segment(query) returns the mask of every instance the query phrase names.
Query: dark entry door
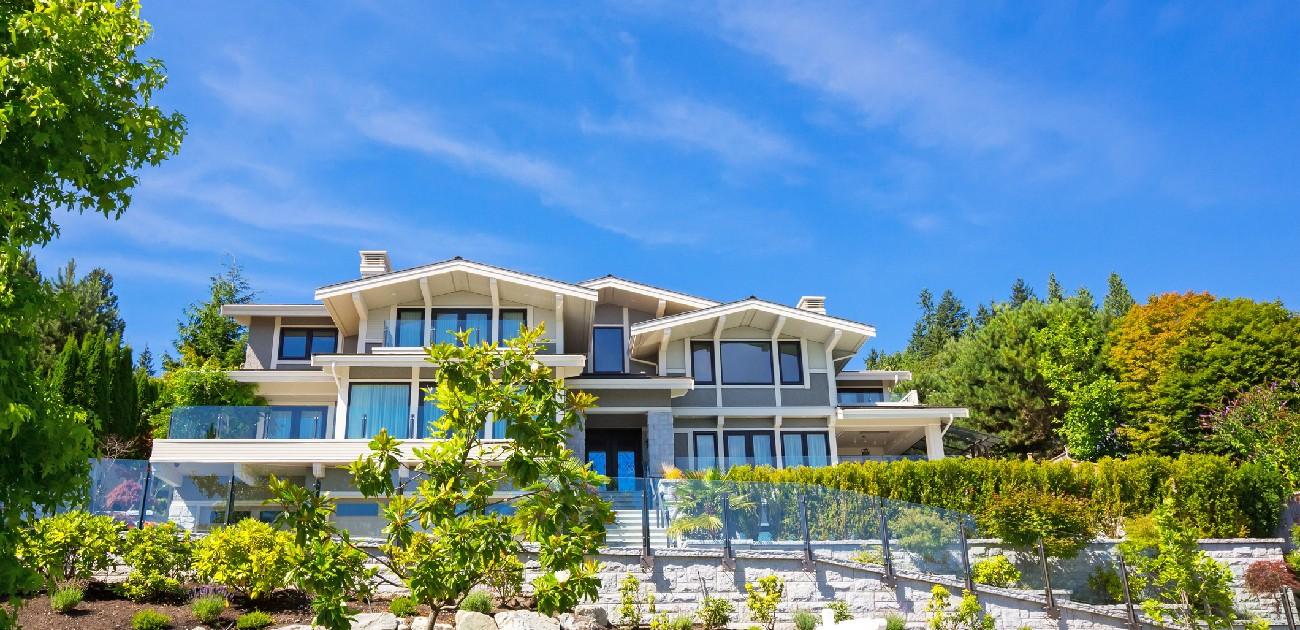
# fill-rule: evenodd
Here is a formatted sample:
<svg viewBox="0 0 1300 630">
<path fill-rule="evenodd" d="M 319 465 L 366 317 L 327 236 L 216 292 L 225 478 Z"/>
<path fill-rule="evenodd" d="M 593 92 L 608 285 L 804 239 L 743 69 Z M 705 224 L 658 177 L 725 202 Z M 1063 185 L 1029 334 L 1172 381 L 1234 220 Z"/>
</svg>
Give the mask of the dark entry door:
<svg viewBox="0 0 1300 630">
<path fill-rule="evenodd" d="M 586 460 L 592 464 L 593 469 L 611 479 L 609 489 L 620 491 L 632 491 L 638 488 L 638 478 L 644 477 L 643 460 L 642 433 L 640 429 L 592 429 L 587 431 L 586 440 Z"/>
</svg>

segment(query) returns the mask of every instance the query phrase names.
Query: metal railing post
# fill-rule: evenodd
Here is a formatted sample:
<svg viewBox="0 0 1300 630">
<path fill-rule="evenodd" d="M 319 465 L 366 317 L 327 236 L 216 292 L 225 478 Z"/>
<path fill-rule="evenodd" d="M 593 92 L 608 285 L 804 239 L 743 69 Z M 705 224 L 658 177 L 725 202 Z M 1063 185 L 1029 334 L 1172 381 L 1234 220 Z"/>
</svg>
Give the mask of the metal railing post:
<svg viewBox="0 0 1300 630">
<path fill-rule="evenodd" d="M 812 571 L 814 568 L 813 553 L 811 545 L 811 540 L 808 516 L 808 507 L 805 493 L 802 490 L 799 496 L 800 524 L 803 540 L 803 567 L 805 571 Z"/>
<path fill-rule="evenodd" d="M 961 560 L 965 579 L 965 586 L 966 590 L 974 593 L 975 589 L 970 560 L 968 535 L 966 521 L 964 517 L 960 517 L 960 522 L 959 527 Z"/>
<path fill-rule="evenodd" d="M 1118 570 L 1123 592 L 1124 602 L 1126 609 L 1126 616 L 1128 625 L 1133 628 L 1138 628 L 1138 622 L 1137 614 L 1132 597 L 1127 572 L 1127 567 L 1122 555 L 1118 556 Z"/>
<path fill-rule="evenodd" d="M 1049 615 L 1055 615 L 1057 610 L 1054 593 L 1052 587 L 1050 576 L 1050 572 L 1043 540 L 1041 535 L 1038 540 L 1037 547 L 1039 557 L 1043 576 L 1045 595 L 1046 609 Z"/>
<path fill-rule="evenodd" d="M 1287 625 L 1290 630 L 1296 630 L 1297 627 L 1293 602 L 1294 595 L 1288 587 L 1283 586 L 1280 593 L 1281 597 Z"/>
<path fill-rule="evenodd" d="M 889 531 L 886 511 L 885 500 L 881 497 L 877 497 L 877 503 L 879 510 L 879 533 L 881 541 L 882 551 L 882 559 L 885 573 L 884 578 L 887 583 L 892 585 L 895 579 L 895 575 L 891 555 L 889 540 Z"/>
<path fill-rule="evenodd" d="M 730 503 L 729 496 L 724 494 L 721 501 L 722 517 L 723 556 L 722 561 L 723 568 L 734 569 L 735 564 L 731 541 Z"/>
<path fill-rule="evenodd" d="M 232 473 L 229 478 L 225 515 L 222 524 L 227 526 L 231 524 L 232 515 L 234 504 L 234 495 L 235 475 Z"/>
<path fill-rule="evenodd" d="M 142 529 L 145 521 L 151 482 L 151 465 L 146 465 L 145 477 L 142 486 L 142 494 L 140 502 L 140 512 L 137 524 L 137 529 Z"/>
<path fill-rule="evenodd" d="M 321 477 L 314 477 L 314 481 L 313 485 L 316 498 L 319 498 L 321 495 Z"/>
<path fill-rule="evenodd" d="M 650 525 L 649 510 L 650 502 L 649 479 L 643 479 L 642 484 L 641 526 L 642 532 L 642 548 L 641 563 L 644 567 L 649 568 L 653 567 L 650 531 Z"/>
</svg>

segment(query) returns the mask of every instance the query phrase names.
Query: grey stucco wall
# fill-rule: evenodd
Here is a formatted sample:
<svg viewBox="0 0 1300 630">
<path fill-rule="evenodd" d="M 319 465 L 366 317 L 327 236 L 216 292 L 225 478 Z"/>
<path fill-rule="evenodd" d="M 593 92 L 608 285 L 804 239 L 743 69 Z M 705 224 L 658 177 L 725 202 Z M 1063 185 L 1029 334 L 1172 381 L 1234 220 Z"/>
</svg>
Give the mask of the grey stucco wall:
<svg viewBox="0 0 1300 630">
<path fill-rule="evenodd" d="M 830 406 L 830 398 L 827 375 L 823 373 L 814 373 L 809 375 L 809 387 L 785 387 L 781 388 L 782 396 L 782 406 Z"/>
<path fill-rule="evenodd" d="M 270 369 L 272 361 L 272 354 L 274 342 L 275 322 L 275 317 L 251 317 L 248 329 L 248 342 L 246 348 L 245 369 Z"/>
<path fill-rule="evenodd" d="M 745 388 L 723 387 L 722 401 L 724 407 L 769 407 L 775 405 L 775 394 L 773 389 L 769 387 L 759 388 Z"/>
<path fill-rule="evenodd" d="M 669 391 L 665 390 L 601 390 L 593 388 L 586 390 L 598 397 L 597 407 L 668 407 L 670 403 Z"/>
</svg>

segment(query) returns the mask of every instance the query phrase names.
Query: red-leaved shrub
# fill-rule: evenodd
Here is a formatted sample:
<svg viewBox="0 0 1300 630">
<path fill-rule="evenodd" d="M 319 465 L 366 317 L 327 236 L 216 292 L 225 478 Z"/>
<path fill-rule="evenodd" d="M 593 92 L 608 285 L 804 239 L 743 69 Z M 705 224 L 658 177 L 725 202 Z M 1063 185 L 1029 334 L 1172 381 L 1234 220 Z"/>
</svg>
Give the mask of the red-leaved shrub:
<svg viewBox="0 0 1300 630">
<path fill-rule="evenodd" d="M 1261 560 L 1253 563 L 1248 567 L 1244 575 L 1245 586 L 1253 595 L 1277 594 L 1284 587 L 1294 591 L 1300 591 L 1300 583 L 1290 571 L 1285 562 L 1278 560 Z"/>
</svg>

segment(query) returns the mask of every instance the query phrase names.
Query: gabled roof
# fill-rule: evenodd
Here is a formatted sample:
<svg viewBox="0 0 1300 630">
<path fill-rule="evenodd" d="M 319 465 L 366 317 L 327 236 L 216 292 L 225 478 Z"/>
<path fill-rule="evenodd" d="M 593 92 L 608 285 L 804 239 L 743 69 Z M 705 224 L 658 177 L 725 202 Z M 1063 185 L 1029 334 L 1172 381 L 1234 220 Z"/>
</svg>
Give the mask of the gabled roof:
<svg viewBox="0 0 1300 630">
<path fill-rule="evenodd" d="M 749 298 L 689 312 L 651 320 L 635 324 L 631 328 L 631 334 L 640 335 L 700 321 L 705 321 L 722 316 L 754 310 L 769 313 L 776 316 L 828 327 L 862 335 L 866 337 L 873 337 L 876 333 L 874 326 L 841 318 L 792 307 L 752 297 Z"/>
<path fill-rule="evenodd" d="M 717 306 L 718 302 L 704 298 L 665 289 L 611 275 L 580 282 L 580 286 L 598 290 L 606 288 L 618 289 L 695 308 L 699 309 Z"/>
<path fill-rule="evenodd" d="M 565 282 L 464 259 L 458 257 L 434 263 L 324 286 L 316 290 L 314 297 L 318 300 L 372 288 L 413 280 L 422 277 L 457 271 L 499 278 L 515 283 L 581 299 L 593 301 L 597 299 L 597 290 Z"/>
</svg>

